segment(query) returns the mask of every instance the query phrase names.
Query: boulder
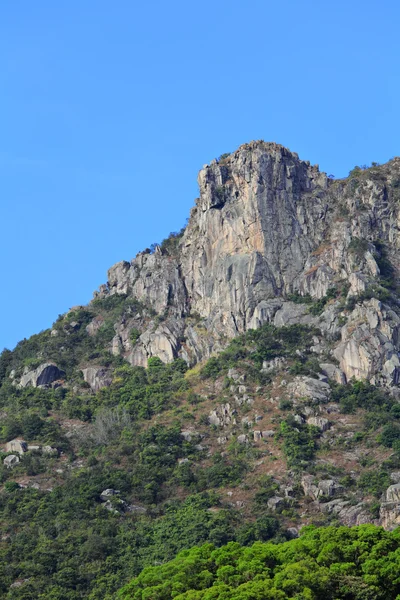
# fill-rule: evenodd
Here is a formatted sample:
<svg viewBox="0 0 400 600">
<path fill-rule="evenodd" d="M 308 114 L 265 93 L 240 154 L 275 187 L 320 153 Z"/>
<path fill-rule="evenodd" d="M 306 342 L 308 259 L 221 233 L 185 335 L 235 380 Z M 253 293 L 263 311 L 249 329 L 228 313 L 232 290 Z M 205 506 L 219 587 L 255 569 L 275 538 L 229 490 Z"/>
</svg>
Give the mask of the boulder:
<svg viewBox="0 0 400 600">
<path fill-rule="evenodd" d="M 263 361 L 261 371 L 267 373 L 275 370 L 279 370 L 286 366 L 287 362 L 287 359 L 283 357 L 277 357 L 273 359 L 268 361 Z"/>
<path fill-rule="evenodd" d="M 320 380 L 305 376 L 296 376 L 292 382 L 288 384 L 287 388 L 292 397 L 297 398 L 308 398 L 318 403 L 327 401 L 330 395 L 331 391 L 329 384 Z"/>
<path fill-rule="evenodd" d="M 332 498 L 337 496 L 341 494 L 344 490 L 343 486 L 339 484 L 334 480 L 322 480 L 318 482 L 315 481 L 315 477 L 311 475 L 304 475 L 301 480 L 301 484 L 305 495 L 315 500 L 323 498 Z"/>
<path fill-rule="evenodd" d="M 21 455 L 22 455 L 28 450 L 28 446 L 26 442 L 24 440 L 16 438 L 6 443 L 5 450 L 7 452 L 15 452 Z"/>
<path fill-rule="evenodd" d="M 112 382 L 112 376 L 106 368 L 102 367 L 88 367 L 81 370 L 85 381 L 90 387 L 93 392 L 97 392 L 102 388 L 110 386 Z"/>
<path fill-rule="evenodd" d="M 284 498 L 277 496 L 275 496 L 268 499 L 267 504 L 268 508 L 273 511 L 276 511 L 279 506 L 284 502 Z"/>
<path fill-rule="evenodd" d="M 262 436 L 261 431 L 255 430 L 253 432 L 253 438 L 255 442 L 257 442 L 261 440 Z"/>
<path fill-rule="evenodd" d="M 331 363 L 320 363 L 321 372 L 329 378 L 337 383 L 342 384 L 346 384 L 346 378 L 343 372 L 338 367 Z"/>
<path fill-rule="evenodd" d="M 383 500 L 386 502 L 400 503 L 400 483 L 397 483 L 390 486 L 387 489 L 384 494 Z"/>
<path fill-rule="evenodd" d="M 195 431 L 191 429 L 192 430 L 183 430 L 181 431 L 181 435 L 184 439 L 184 440 L 189 442 L 198 437 L 199 434 Z"/>
<path fill-rule="evenodd" d="M 275 433 L 275 431 L 273 430 L 265 430 L 261 432 L 262 434 L 262 438 L 270 438 L 274 437 Z"/>
<path fill-rule="evenodd" d="M 362 503 L 359 503 L 353 506 L 349 501 L 339 498 L 328 502 L 320 504 L 318 509 L 322 512 L 329 514 L 335 514 L 340 520 L 342 524 L 350 527 L 353 526 L 371 523 L 371 514 L 370 514 L 367 506 Z"/>
<path fill-rule="evenodd" d="M 87 332 L 90 336 L 94 336 L 104 323 L 104 319 L 101 315 L 97 316 L 86 326 L 86 330 Z"/>
<path fill-rule="evenodd" d="M 229 378 L 236 382 L 243 383 L 245 379 L 245 375 L 244 374 L 240 374 L 238 370 L 234 368 L 230 368 L 227 375 L 228 377 Z"/>
<path fill-rule="evenodd" d="M 208 418 L 210 425 L 214 425 L 218 426 L 225 427 L 232 424 L 236 424 L 236 418 L 235 420 L 236 411 L 229 403 L 225 403 L 218 406 L 215 410 L 211 411 Z"/>
<path fill-rule="evenodd" d="M 8 468 L 12 468 L 20 462 L 20 458 L 16 455 L 11 454 L 11 455 L 6 456 L 3 461 L 3 464 Z"/>
<path fill-rule="evenodd" d="M 318 428 L 322 431 L 327 431 L 330 427 L 331 425 L 328 419 L 316 416 L 312 416 L 314 417 L 309 417 L 307 420 L 307 424 L 310 425 L 314 426 Z"/>
<path fill-rule="evenodd" d="M 116 495 L 119 495 L 120 491 L 111 488 L 107 488 L 101 492 L 100 497 L 101 500 L 107 501 L 112 497 Z"/>
<path fill-rule="evenodd" d="M 34 387 L 48 387 L 56 381 L 61 379 L 65 376 L 65 372 L 58 368 L 56 364 L 48 362 L 41 364 L 37 369 L 29 371 L 26 367 L 19 383 L 19 387 L 24 387 L 31 385 Z"/>
</svg>

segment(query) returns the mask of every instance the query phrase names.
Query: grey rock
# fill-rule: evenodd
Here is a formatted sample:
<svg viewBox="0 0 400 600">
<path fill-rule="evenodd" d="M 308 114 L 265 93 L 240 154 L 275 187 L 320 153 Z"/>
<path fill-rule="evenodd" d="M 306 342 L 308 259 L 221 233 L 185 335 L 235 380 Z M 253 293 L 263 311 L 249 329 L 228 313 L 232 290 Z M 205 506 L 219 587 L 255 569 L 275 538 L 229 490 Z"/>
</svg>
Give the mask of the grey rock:
<svg viewBox="0 0 400 600">
<path fill-rule="evenodd" d="M 400 381 L 400 362 L 398 354 L 400 322 L 400 316 L 373 297 L 370 301 L 364 301 L 362 305 L 357 305 L 350 315 L 349 319 L 341 331 L 341 341 L 334 351 L 335 357 L 339 360 L 341 368 L 348 380 L 353 377 L 357 379 L 367 379 L 376 384 L 388 384 L 397 385 Z"/>
<path fill-rule="evenodd" d="M 353 506 L 349 501 L 339 498 L 319 505 L 319 509 L 323 512 L 329 514 L 336 514 L 342 523 L 347 526 L 352 526 L 365 524 L 371 522 L 371 516 L 366 506 L 362 503 L 359 503 Z"/>
<path fill-rule="evenodd" d="M 320 498 L 332 498 L 337 496 L 344 492 L 344 488 L 334 480 L 322 480 L 317 483 L 313 475 L 303 475 L 301 482 L 305 496 L 307 496 L 317 501 Z"/>
<path fill-rule="evenodd" d="M 323 480 L 318 482 L 318 497 L 334 497 L 339 495 L 344 492 L 344 487 L 333 480 Z"/>
<path fill-rule="evenodd" d="M 106 488 L 108 489 L 103 490 L 100 495 L 100 499 L 106 501 L 110 498 L 116 495 L 119 495 L 120 492 L 121 491 L 110 488 Z"/>
<path fill-rule="evenodd" d="M 229 378 L 236 382 L 240 382 L 244 381 L 245 376 L 241 374 L 234 368 L 230 368 L 227 375 L 228 377 Z"/>
<path fill-rule="evenodd" d="M 284 499 L 283 498 L 278 496 L 275 496 L 268 499 L 267 504 L 268 508 L 273 511 L 276 511 L 279 506 L 284 502 Z"/>
<path fill-rule="evenodd" d="M 210 424 L 212 425 L 224 427 L 236 423 L 235 414 L 236 416 L 236 411 L 229 403 L 225 403 L 220 405 L 214 410 L 210 412 L 208 419 Z"/>
<path fill-rule="evenodd" d="M 330 379 L 340 384 L 346 384 L 346 378 L 343 372 L 337 367 L 331 363 L 321 363 L 320 366 L 322 373 L 326 375 Z"/>
<path fill-rule="evenodd" d="M 268 361 L 263 361 L 262 366 L 262 371 L 267 373 L 275 370 L 279 370 L 286 366 L 287 364 L 287 359 L 283 357 L 277 357 L 273 359 Z"/>
<path fill-rule="evenodd" d="M 181 435 L 184 439 L 184 440 L 189 442 L 198 437 L 198 433 L 191 429 L 192 430 L 183 430 L 181 431 Z"/>
<path fill-rule="evenodd" d="M 48 362 L 40 365 L 36 370 L 29 371 L 26 367 L 19 383 L 19 387 L 24 387 L 31 385 L 34 387 L 47 387 L 56 381 L 61 379 L 65 376 L 65 372 L 59 369 L 56 364 Z"/>
<path fill-rule="evenodd" d="M 288 533 L 290 538 L 293 539 L 297 538 L 299 534 L 298 529 L 294 527 L 291 527 L 287 529 L 287 533 Z"/>
<path fill-rule="evenodd" d="M 83 378 L 87 384 L 88 383 L 92 391 L 96 392 L 103 388 L 111 385 L 112 381 L 112 377 L 107 369 L 103 367 L 95 367 L 93 366 L 82 369 Z"/>
<path fill-rule="evenodd" d="M 20 462 L 20 458 L 16 455 L 11 455 L 13 454 L 6 456 L 3 461 L 3 463 L 7 468 L 11 468 L 18 464 Z"/>
<path fill-rule="evenodd" d="M 304 376 L 296 376 L 292 382 L 288 384 L 287 388 L 294 398 L 309 398 L 319 403 L 328 400 L 331 390 L 329 384 L 320 380 Z"/>
<path fill-rule="evenodd" d="M 262 432 L 262 438 L 266 438 L 265 439 L 274 437 L 275 433 L 275 431 L 273 430 L 265 430 L 263 431 Z"/>
<path fill-rule="evenodd" d="M 114 506 L 112 502 L 109 499 L 101 504 L 101 506 L 107 510 L 116 514 L 120 513 L 119 512 Z"/>
<path fill-rule="evenodd" d="M 24 440 L 16 438 L 6 443 L 5 450 L 7 452 L 15 452 L 21 455 L 22 455 L 28 450 L 28 446 L 26 442 Z"/>
<path fill-rule="evenodd" d="M 307 425 L 312 425 L 319 428 L 323 432 L 328 430 L 329 429 L 331 425 L 328 419 L 322 417 L 318 417 L 317 416 L 313 417 L 309 417 L 307 420 Z"/>
<path fill-rule="evenodd" d="M 213 161 L 200 171 L 198 179 L 200 194 L 178 247 L 177 256 L 173 256 L 157 247 L 154 253 L 140 252 L 132 262 L 122 261 L 109 269 L 107 282 L 95 295 L 102 298 L 116 294 L 126 294 L 142 302 L 144 306 L 166 316 L 158 326 L 141 315 L 139 330 L 143 332 L 133 348 L 128 340 L 132 321 L 117 323 L 111 351 L 121 354 L 133 364 L 146 366 L 148 356 L 157 356 L 167 362 L 179 356 L 191 364 L 208 357 L 225 346 L 227 340 L 249 329 L 270 323 L 280 326 L 302 323 L 318 326 L 322 333 L 313 343 L 312 349 L 319 355 L 329 352 L 332 344 L 340 367 L 324 362 L 325 376 L 338 382 L 355 377 L 390 386 L 400 383 L 400 317 L 379 300 L 358 301 L 345 324 L 338 299 L 327 302 L 321 315 L 311 316 L 308 305 L 287 301 L 293 292 L 320 300 L 338 279 L 350 283 L 350 295 L 357 295 L 376 283 L 379 271 L 372 240 L 357 257 L 351 250 L 351 239 L 382 240 L 389 246 L 394 265 L 400 262 L 399 207 L 390 194 L 391 183 L 399 177 L 399 159 L 394 159 L 380 168 L 379 179 L 367 171 L 355 191 L 352 178 L 334 186 L 318 168 L 300 160 L 296 154 L 277 144 L 258 141 L 243 145 L 221 162 Z M 319 401 L 330 394 L 321 388 L 305 395 Z M 346 208 L 351 218 L 340 218 L 338 207 Z"/>
<path fill-rule="evenodd" d="M 87 333 L 91 336 L 95 335 L 104 323 L 104 318 L 101 316 L 96 316 L 86 327 L 86 329 Z"/>
<path fill-rule="evenodd" d="M 382 499 L 386 502 L 389 502 L 400 503 L 400 483 L 397 483 L 392 485 L 388 488 L 384 494 L 384 498 Z"/>
<path fill-rule="evenodd" d="M 380 507 L 380 523 L 385 529 L 390 530 L 394 529 L 400 525 L 400 503 L 397 501 L 382 501 Z"/>
</svg>

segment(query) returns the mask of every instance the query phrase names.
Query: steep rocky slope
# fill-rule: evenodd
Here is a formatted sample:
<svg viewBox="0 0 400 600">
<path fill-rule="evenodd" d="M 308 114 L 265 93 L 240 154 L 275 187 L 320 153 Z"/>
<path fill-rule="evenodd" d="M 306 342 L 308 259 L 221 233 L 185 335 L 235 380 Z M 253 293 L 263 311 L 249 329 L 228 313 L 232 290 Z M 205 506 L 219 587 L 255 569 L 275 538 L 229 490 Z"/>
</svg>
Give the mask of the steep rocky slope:
<svg viewBox="0 0 400 600">
<path fill-rule="evenodd" d="M 400 295 L 398 287 L 400 180 L 400 159 L 367 168 L 355 168 L 345 180 L 334 180 L 280 145 L 254 141 L 204 167 L 198 175 L 200 193 L 185 229 L 133 258 L 113 266 L 91 302 L 60 316 L 50 329 L 19 343 L 13 352 L 5 350 L 0 357 L 0 395 L 2 456 L 0 501 L 1 549 L 5 566 L 0 575 L 7 583 L 0 590 L 4 598 L 39 597 L 40 592 L 56 598 L 111 598 L 113 591 L 144 566 L 171 559 L 176 551 L 202 542 L 252 541 L 296 536 L 303 525 L 376 523 L 390 530 L 400 523 L 400 407 L 398 389 L 400 378 Z M 36 559 L 21 564 L 18 549 L 28 541 Z M 73 546 L 78 545 L 89 558 L 83 574 Z M 47 560 L 62 545 L 66 562 Z M 109 539 L 109 548 L 101 544 L 102 535 Z M 106 570 L 98 553 L 108 557 Z"/>
<path fill-rule="evenodd" d="M 227 339 L 268 322 L 281 326 L 290 323 L 316 322 L 326 337 L 337 341 L 334 353 L 346 377 L 365 378 L 388 385 L 397 384 L 399 378 L 397 297 L 395 293 L 399 248 L 400 159 L 396 158 L 383 166 L 354 170 L 348 179 L 335 181 L 280 145 L 264 142 L 252 142 L 241 147 L 235 152 L 204 167 L 198 177 L 200 194 L 183 235 L 172 249 L 157 247 L 154 253 L 140 253 L 131 263 L 121 262 L 110 268 L 107 285 L 101 287 L 96 297 L 105 298 L 114 294 L 128 294 L 162 315 L 162 323 L 151 321 L 133 345 L 128 337 L 132 321 L 117 323 L 112 352 L 120 353 L 134 365 L 146 365 L 148 356 L 158 356 L 164 361 L 180 356 L 191 364 L 205 358 L 225 345 Z M 310 317 L 306 308 L 298 300 L 320 301 L 321 314 Z M 352 300 L 344 313 L 344 298 Z"/>
</svg>

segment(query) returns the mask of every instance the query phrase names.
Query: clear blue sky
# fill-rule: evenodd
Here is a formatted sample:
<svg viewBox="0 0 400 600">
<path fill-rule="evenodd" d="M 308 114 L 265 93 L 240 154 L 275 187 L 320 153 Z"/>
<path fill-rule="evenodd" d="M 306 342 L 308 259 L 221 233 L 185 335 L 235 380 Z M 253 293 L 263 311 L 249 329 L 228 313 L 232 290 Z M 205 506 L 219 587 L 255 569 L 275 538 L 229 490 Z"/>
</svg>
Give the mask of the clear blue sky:
<svg viewBox="0 0 400 600">
<path fill-rule="evenodd" d="M 3 0 L 0 7 L 0 182 L 1 213 L 0 258 L 1 269 L 0 346 L 12 348 L 19 340 L 47 327 L 71 306 L 88 302 L 94 290 L 106 280 L 106 270 L 117 261 L 131 258 L 140 250 L 182 227 L 197 194 L 196 173 L 203 164 L 253 138 L 282 143 L 335 176 L 344 176 L 356 164 L 385 161 L 400 153 L 399 94 L 400 90 L 399 3 L 394 0 L 382 2 L 362 0 L 327 2 L 313 1 L 225 0 L 136 2 L 131 0 L 103 1 Z"/>
</svg>

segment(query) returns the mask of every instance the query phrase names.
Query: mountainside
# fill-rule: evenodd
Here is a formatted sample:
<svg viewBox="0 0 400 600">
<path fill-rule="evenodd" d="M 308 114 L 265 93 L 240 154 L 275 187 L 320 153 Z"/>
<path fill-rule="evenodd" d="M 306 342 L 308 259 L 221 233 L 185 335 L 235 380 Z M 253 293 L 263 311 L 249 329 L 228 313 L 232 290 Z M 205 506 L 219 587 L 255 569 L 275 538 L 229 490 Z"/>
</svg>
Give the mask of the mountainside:
<svg viewBox="0 0 400 600">
<path fill-rule="evenodd" d="M 338 341 L 334 354 L 347 378 L 364 378 L 389 385 L 398 383 L 398 316 L 392 309 L 397 303 L 393 286 L 397 275 L 399 240 L 400 161 L 397 157 L 385 165 L 366 169 L 356 168 L 347 180 L 334 181 L 278 144 L 253 142 L 203 168 L 198 177 L 200 194 L 183 235 L 167 240 L 152 253 L 140 253 L 131 263 L 121 262 L 110 269 L 107 285 L 101 287 L 97 297 L 106 298 L 114 294 L 127 294 L 163 316 L 162 323 L 141 324 L 142 335 L 132 344 L 128 334 L 133 324 L 126 320 L 119 321 L 113 343 L 113 352 L 124 356 L 133 365 L 146 365 L 149 356 L 159 356 L 164 362 L 180 356 L 191 364 L 224 347 L 226 340 L 270 321 L 280 327 L 289 323 L 316 323 L 328 339 Z M 320 303 L 313 318 L 299 300 Z M 354 306 L 344 311 L 344 299 L 351 298 Z M 199 325 L 206 332 L 199 336 Z"/>
<path fill-rule="evenodd" d="M 381 525 L 390 531 L 400 524 L 400 295 L 398 267 L 400 256 L 400 157 L 385 164 L 354 168 L 346 179 L 334 180 L 280 145 L 260 141 L 247 144 L 204 167 L 198 177 L 200 195 L 185 228 L 127 262 L 116 263 L 88 306 L 77 306 L 58 318 L 51 328 L 20 342 L 13 351 L 4 350 L 0 357 L 1 478 L 0 505 L 0 598 L 113 599 L 116 590 L 146 567 L 171 560 L 178 551 L 206 542 L 219 546 L 233 540 L 245 546 L 257 541 L 283 541 L 298 536 L 303 525 Z M 381 598 L 365 579 L 357 592 L 345 598 Z"/>
</svg>

